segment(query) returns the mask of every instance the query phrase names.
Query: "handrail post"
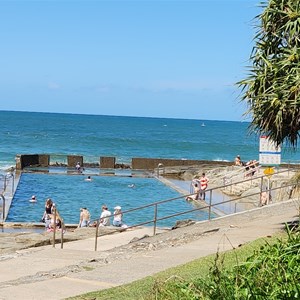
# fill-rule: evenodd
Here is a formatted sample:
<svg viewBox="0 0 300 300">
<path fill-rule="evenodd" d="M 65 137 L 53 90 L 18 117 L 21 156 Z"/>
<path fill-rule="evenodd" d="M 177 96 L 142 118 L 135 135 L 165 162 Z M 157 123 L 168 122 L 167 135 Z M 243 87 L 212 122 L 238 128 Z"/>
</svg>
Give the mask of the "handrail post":
<svg viewBox="0 0 300 300">
<path fill-rule="evenodd" d="M 63 219 L 61 221 L 61 249 L 63 249 L 63 236 L 65 228 L 65 225 Z"/>
<path fill-rule="evenodd" d="M 212 189 L 210 190 L 209 203 L 209 220 L 211 220 L 211 212 L 212 198 Z"/>
<path fill-rule="evenodd" d="M 15 178 L 13 173 L 11 173 L 12 177 L 12 189 L 11 193 L 13 196 L 14 192 L 14 186 Z"/>
<path fill-rule="evenodd" d="M 97 251 L 97 244 L 98 234 L 99 224 L 99 220 L 98 218 L 96 225 L 95 241 L 95 249 L 93 250 Z"/>
<path fill-rule="evenodd" d="M 3 214 L 3 223 L 5 219 L 5 196 L 4 198 L 3 194 L 0 195 L 1 196 L 3 203 L 3 208 L 2 206 L 3 210 L 2 212 Z"/>
<path fill-rule="evenodd" d="M 53 228 L 54 226 L 53 231 L 53 242 L 52 243 L 54 249 L 55 247 L 55 240 L 56 226 L 56 209 L 54 206 L 54 219 Z"/>
<path fill-rule="evenodd" d="M 155 204 L 154 209 L 154 222 L 153 226 L 154 224 L 153 229 L 153 236 L 157 235 L 156 234 L 156 230 L 157 220 L 157 204 Z"/>
<path fill-rule="evenodd" d="M 160 175 L 160 168 L 162 168 L 164 174 L 164 168 L 163 170 L 164 166 L 162 163 L 159 163 L 157 167 L 157 177 L 161 176 Z"/>
</svg>

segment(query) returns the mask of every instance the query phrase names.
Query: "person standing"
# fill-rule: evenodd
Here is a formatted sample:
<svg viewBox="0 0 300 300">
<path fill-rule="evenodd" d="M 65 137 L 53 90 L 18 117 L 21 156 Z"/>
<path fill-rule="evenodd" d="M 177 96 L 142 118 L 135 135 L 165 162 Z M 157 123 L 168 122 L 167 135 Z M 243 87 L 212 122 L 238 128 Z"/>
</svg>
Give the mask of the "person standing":
<svg viewBox="0 0 300 300">
<path fill-rule="evenodd" d="M 76 166 L 75 167 L 78 173 L 82 173 L 81 169 L 81 165 L 80 162 L 77 162 Z"/>
<path fill-rule="evenodd" d="M 208 186 L 209 179 L 206 177 L 205 173 L 202 173 L 202 175 L 200 179 L 199 178 L 200 184 L 200 200 L 205 200 L 205 192 Z"/>
</svg>

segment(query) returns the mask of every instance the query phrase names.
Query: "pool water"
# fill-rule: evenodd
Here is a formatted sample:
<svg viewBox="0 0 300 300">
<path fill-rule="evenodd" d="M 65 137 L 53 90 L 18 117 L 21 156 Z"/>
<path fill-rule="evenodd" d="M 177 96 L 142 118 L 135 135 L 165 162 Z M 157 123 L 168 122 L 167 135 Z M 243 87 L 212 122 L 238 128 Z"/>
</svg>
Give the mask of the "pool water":
<svg viewBox="0 0 300 300">
<path fill-rule="evenodd" d="M 91 176 L 93 181 L 86 181 L 87 175 L 78 174 L 72 175 L 63 174 L 23 173 L 21 177 L 10 208 L 6 221 L 11 222 L 40 222 L 44 211 L 45 200 L 50 197 L 55 203 L 58 210 L 63 218 L 65 223 L 70 224 L 75 224 L 79 222 L 80 207 L 86 207 L 90 210 L 92 220 L 96 220 L 101 215 L 101 205 L 106 204 L 112 213 L 115 206 L 120 205 L 123 211 L 127 210 L 159 201 L 182 196 L 176 191 L 165 185 L 155 178 L 145 178 L 121 176 Z M 193 204 L 186 202 L 183 197 L 179 199 L 168 203 L 162 204 L 158 206 L 158 217 L 161 217 L 193 209 Z M 124 222 L 129 225 L 135 224 L 148 221 L 154 218 L 154 207 L 149 207 L 144 209 L 124 214 Z M 203 211 L 198 211 L 158 222 L 158 226 L 173 226 L 176 220 L 187 219 L 202 220 L 207 219 L 207 212 Z M 37 199 L 36 203 L 28 202 L 33 194 Z"/>
</svg>

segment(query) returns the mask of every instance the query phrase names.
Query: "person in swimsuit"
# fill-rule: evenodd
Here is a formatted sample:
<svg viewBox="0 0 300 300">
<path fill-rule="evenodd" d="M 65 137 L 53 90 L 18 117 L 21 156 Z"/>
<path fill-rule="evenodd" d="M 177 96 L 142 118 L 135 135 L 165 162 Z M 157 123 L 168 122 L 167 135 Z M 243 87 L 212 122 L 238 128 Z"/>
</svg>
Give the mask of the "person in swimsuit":
<svg viewBox="0 0 300 300">
<path fill-rule="evenodd" d="M 48 198 L 45 203 L 45 210 L 42 218 L 42 222 L 44 222 L 47 229 L 47 226 L 48 228 L 51 220 L 51 216 L 53 212 L 54 205 L 53 201 L 49 198 Z"/>
<path fill-rule="evenodd" d="M 87 208 L 81 208 L 80 211 L 80 219 L 79 223 L 78 228 L 81 227 L 88 227 L 90 222 L 90 214 Z"/>
<path fill-rule="evenodd" d="M 34 194 L 29 201 L 29 202 L 34 203 L 38 202 L 37 201 L 36 197 Z"/>
<path fill-rule="evenodd" d="M 192 182 L 193 190 L 194 194 L 187 196 L 186 199 L 187 201 L 192 200 L 198 200 L 199 198 L 200 189 L 199 185 L 200 187 L 200 182 L 197 180 L 193 180 Z"/>
<path fill-rule="evenodd" d="M 243 164 L 241 160 L 240 155 L 237 155 L 235 159 L 235 165 L 238 166 L 242 166 Z"/>
<path fill-rule="evenodd" d="M 206 176 L 205 173 L 202 173 L 202 177 L 199 179 L 200 183 L 200 198 L 201 200 L 205 200 L 205 190 L 207 189 L 209 180 Z"/>
</svg>

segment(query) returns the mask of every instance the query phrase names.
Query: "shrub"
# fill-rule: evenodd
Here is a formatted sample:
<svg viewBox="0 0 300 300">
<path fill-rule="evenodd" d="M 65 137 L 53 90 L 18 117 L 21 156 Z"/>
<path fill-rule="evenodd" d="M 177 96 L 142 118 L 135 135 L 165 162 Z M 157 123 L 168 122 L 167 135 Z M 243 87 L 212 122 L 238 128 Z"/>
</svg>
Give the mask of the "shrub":
<svg viewBox="0 0 300 300">
<path fill-rule="evenodd" d="M 162 285 L 156 285 L 154 295 L 156 300 L 180 299 L 185 300 L 210 299 L 294 299 L 300 298 L 300 236 L 299 231 L 289 232 L 287 241 L 279 240 L 274 244 L 271 245 L 267 243 L 249 257 L 243 263 L 237 264 L 233 269 L 225 270 L 223 262 L 224 256 L 218 254 L 208 276 L 204 278 L 200 277 L 190 282 L 185 282 L 179 278 L 174 277 L 166 282 Z"/>
</svg>

